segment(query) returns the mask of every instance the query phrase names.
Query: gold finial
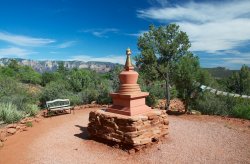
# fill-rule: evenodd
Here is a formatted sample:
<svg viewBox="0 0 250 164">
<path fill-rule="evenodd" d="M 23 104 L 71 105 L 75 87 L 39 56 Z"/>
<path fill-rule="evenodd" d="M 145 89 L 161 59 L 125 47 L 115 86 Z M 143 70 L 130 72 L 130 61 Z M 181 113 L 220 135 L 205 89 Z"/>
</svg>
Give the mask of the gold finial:
<svg viewBox="0 0 250 164">
<path fill-rule="evenodd" d="M 125 65 L 125 69 L 128 70 L 132 70 L 133 68 L 132 61 L 131 63 L 130 55 L 132 54 L 130 48 L 127 48 L 126 53 L 127 57 Z"/>
<path fill-rule="evenodd" d="M 130 48 L 127 48 L 126 53 L 126 55 L 131 55 L 131 51 Z"/>
</svg>

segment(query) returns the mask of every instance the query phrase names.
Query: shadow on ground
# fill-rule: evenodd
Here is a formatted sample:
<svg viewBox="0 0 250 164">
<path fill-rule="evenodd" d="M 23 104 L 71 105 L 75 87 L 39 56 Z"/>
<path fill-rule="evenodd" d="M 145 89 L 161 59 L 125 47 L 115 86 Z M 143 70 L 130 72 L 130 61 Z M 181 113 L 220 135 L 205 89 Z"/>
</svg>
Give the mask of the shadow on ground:
<svg viewBox="0 0 250 164">
<path fill-rule="evenodd" d="M 173 115 L 178 116 L 186 114 L 185 112 L 173 111 L 168 110 L 167 113 L 169 115 Z"/>
<path fill-rule="evenodd" d="M 87 127 L 85 127 L 78 125 L 74 125 L 79 128 L 80 128 L 81 132 L 82 133 L 76 134 L 73 135 L 75 136 L 82 139 L 86 140 L 90 140 L 90 138 L 87 131 Z"/>
<path fill-rule="evenodd" d="M 84 140 L 89 140 L 96 141 L 96 142 L 104 144 L 110 147 L 122 149 L 122 150 L 127 151 L 133 148 L 132 146 L 128 145 L 126 145 L 112 141 L 105 139 L 104 139 L 100 137 L 91 136 L 88 134 L 87 127 L 85 127 L 78 125 L 74 125 L 79 128 L 80 128 L 81 132 L 82 133 L 76 134 L 73 135 Z"/>
</svg>

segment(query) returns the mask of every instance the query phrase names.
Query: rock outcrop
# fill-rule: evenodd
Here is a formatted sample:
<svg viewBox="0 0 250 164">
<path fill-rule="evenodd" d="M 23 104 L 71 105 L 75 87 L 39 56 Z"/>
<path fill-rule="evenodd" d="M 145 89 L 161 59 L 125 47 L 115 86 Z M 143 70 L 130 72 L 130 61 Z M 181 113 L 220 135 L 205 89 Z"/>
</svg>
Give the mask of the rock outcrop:
<svg viewBox="0 0 250 164">
<path fill-rule="evenodd" d="M 91 61 L 87 62 L 81 61 L 63 61 L 64 62 L 64 66 L 69 69 L 76 68 L 86 68 L 102 73 L 107 72 L 111 70 L 117 65 L 120 65 L 118 64 L 107 62 L 99 62 Z M 50 60 L 43 61 L 39 61 L 24 59 L 15 59 L 20 65 L 29 66 L 30 66 L 35 70 L 41 73 L 46 72 L 52 72 L 56 70 L 57 70 L 59 63 L 62 62 L 62 61 L 48 61 Z M 0 61 L 0 66 L 5 66 L 9 64 L 12 59 L 8 58 L 1 58 Z"/>
</svg>

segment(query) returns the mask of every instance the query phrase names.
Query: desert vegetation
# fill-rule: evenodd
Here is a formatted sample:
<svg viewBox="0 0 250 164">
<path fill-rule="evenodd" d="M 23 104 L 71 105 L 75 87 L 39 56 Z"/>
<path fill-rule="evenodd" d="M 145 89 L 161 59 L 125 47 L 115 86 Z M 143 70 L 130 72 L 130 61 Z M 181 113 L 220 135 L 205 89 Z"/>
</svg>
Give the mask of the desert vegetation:
<svg viewBox="0 0 250 164">
<path fill-rule="evenodd" d="M 239 70 L 229 76 L 220 78 L 215 78 L 206 70 L 201 68 L 198 57 L 191 53 L 189 49 L 191 45 L 186 33 L 180 30 L 178 25 L 172 24 L 167 26 L 157 27 L 151 26 L 148 32 L 138 38 L 138 47 L 141 53 L 134 58 L 136 62 L 136 68 L 140 75 L 138 81 L 143 91 L 151 92 L 146 100 L 147 104 L 153 107 L 157 105 L 159 99 L 167 98 L 167 100 L 178 98 L 182 100 L 185 104 L 186 112 L 193 110 L 199 111 L 203 114 L 229 116 L 250 119 L 250 100 L 246 99 L 224 96 L 220 96 L 210 93 L 202 91 L 199 87 L 195 86 L 196 82 L 215 88 L 229 92 L 234 93 L 250 95 L 250 69 L 245 65 Z M 118 76 L 124 67 L 118 65 L 113 69 L 106 73 L 98 73 L 89 69 L 81 69 L 75 68 L 70 70 L 65 68 L 63 61 L 59 64 L 58 69 L 54 72 L 45 72 L 41 74 L 32 69 L 31 67 L 18 65 L 17 61 L 13 60 L 8 65 L 0 67 L 0 121 L 7 123 L 16 122 L 27 116 L 33 116 L 37 114 L 40 108 L 45 108 L 45 101 L 61 98 L 69 98 L 73 105 L 87 104 L 95 101 L 100 104 L 107 104 L 111 103 L 110 92 L 115 92 L 119 86 L 119 80 Z M 168 102 L 165 110 L 168 110 Z"/>
</svg>

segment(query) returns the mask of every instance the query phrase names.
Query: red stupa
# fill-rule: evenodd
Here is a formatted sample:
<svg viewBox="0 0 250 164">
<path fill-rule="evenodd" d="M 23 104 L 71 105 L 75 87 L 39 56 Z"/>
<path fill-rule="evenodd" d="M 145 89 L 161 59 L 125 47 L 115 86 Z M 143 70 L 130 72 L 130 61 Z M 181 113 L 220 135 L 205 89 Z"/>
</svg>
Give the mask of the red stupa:
<svg viewBox="0 0 250 164">
<path fill-rule="evenodd" d="M 145 98 L 150 94 L 147 92 L 141 92 L 141 90 L 139 84 L 137 84 L 138 77 L 138 73 L 135 71 L 130 59 L 131 51 L 129 48 L 126 51 L 126 53 L 127 57 L 124 69 L 120 74 L 119 76 L 120 82 L 120 87 L 117 93 L 111 93 L 110 96 L 111 96 L 113 101 L 113 105 L 106 110 L 109 112 L 131 116 L 150 112 L 151 109 L 145 103 Z"/>
</svg>

